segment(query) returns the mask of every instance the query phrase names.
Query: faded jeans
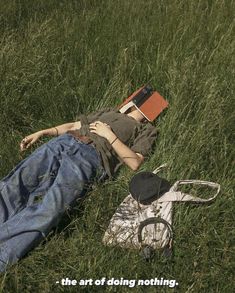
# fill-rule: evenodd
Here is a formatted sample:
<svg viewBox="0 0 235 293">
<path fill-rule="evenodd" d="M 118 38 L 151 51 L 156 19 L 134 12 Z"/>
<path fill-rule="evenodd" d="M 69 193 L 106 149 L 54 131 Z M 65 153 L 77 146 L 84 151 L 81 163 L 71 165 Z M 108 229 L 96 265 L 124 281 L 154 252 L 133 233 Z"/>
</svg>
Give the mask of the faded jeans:
<svg viewBox="0 0 235 293">
<path fill-rule="evenodd" d="M 37 149 L 28 157 L 22 161 L 4 178 L 0 182 L 0 271 L 4 271 L 8 265 L 14 263 L 39 243 L 59 221 L 64 212 L 74 204 L 77 199 L 83 197 L 92 182 L 104 173 L 99 155 L 95 148 L 91 145 L 87 145 L 79 141 L 70 134 L 64 134 L 54 138 Z"/>
</svg>

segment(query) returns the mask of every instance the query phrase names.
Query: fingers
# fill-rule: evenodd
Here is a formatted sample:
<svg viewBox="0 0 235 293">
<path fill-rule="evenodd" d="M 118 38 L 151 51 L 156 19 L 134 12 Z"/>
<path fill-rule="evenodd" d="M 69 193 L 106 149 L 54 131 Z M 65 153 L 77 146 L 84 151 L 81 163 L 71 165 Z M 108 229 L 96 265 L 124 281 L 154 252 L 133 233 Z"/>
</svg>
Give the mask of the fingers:
<svg viewBox="0 0 235 293">
<path fill-rule="evenodd" d="M 20 146 L 21 151 L 23 151 L 25 148 L 26 143 L 28 138 L 26 137 L 21 141 Z"/>
<path fill-rule="evenodd" d="M 99 121 L 95 121 L 92 123 L 89 124 L 92 125 L 97 125 L 95 126 L 100 125 L 104 125 L 108 126 L 108 124 L 104 122 Z"/>
<path fill-rule="evenodd" d="M 96 129 L 96 126 L 95 125 L 91 125 L 90 123 L 89 128 L 90 132 L 91 131 Z"/>
<path fill-rule="evenodd" d="M 25 145 L 29 143 L 29 139 L 30 138 L 26 137 L 21 141 L 21 144 Z"/>
<path fill-rule="evenodd" d="M 100 121 L 96 121 L 92 123 L 90 123 L 89 128 L 92 129 L 97 129 L 97 127 L 101 126 L 105 126 L 110 128 L 110 126 L 106 123 Z"/>
<path fill-rule="evenodd" d="M 21 141 L 20 146 L 20 150 L 23 151 L 29 147 L 30 146 L 31 146 L 34 141 L 34 139 L 33 141 L 30 137 L 26 137 Z"/>
<path fill-rule="evenodd" d="M 20 146 L 20 151 L 24 151 L 26 148 L 24 145 L 24 144 L 21 143 Z"/>
<path fill-rule="evenodd" d="M 94 133 L 98 135 L 98 132 L 96 130 L 92 129 L 89 131 L 92 133 Z"/>
<path fill-rule="evenodd" d="M 99 125 L 103 124 L 103 123 L 99 121 L 94 121 L 96 122 L 90 123 L 91 128 L 92 127 L 95 127 Z"/>
<path fill-rule="evenodd" d="M 29 139 L 26 137 L 20 142 L 24 143 Z"/>
<path fill-rule="evenodd" d="M 20 146 L 20 150 L 23 151 L 28 148 L 28 145 L 24 144 L 26 143 L 21 143 Z"/>
<path fill-rule="evenodd" d="M 89 125 L 89 128 L 92 132 L 92 130 L 96 130 L 98 126 L 102 125 L 103 123 L 99 121 L 96 121 L 94 122 Z"/>
<path fill-rule="evenodd" d="M 106 138 L 108 134 L 109 134 L 111 130 L 112 131 L 110 126 L 106 123 L 100 121 L 96 121 L 94 122 L 89 125 L 89 129 L 91 133 L 94 133 L 102 137 Z"/>
</svg>

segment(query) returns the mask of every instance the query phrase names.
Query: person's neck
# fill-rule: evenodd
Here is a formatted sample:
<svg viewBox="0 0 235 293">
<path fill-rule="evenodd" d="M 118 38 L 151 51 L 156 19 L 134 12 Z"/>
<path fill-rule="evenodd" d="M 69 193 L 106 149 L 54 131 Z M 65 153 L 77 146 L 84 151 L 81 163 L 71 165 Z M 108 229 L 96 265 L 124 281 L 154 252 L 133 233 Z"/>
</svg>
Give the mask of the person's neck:
<svg viewBox="0 0 235 293">
<path fill-rule="evenodd" d="M 137 110 L 134 110 L 127 114 L 128 116 L 133 118 L 137 121 L 140 122 L 144 120 L 145 118 L 141 113 L 141 112 L 136 109 Z"/>
</svg>

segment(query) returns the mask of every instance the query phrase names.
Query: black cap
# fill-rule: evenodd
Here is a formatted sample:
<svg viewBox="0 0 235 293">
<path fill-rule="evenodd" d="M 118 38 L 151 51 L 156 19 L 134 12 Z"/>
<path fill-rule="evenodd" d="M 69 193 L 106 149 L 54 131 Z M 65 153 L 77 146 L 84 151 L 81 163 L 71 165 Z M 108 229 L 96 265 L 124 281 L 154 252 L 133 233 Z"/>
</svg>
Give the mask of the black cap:
<svg viewBox="0 0 235 293">
<path fill-rule="evenodd" d="M 129 190 L 133 198 L 142 204 L 149 204 L 153 201 L 156 200 L 162 195 L 169 190 L 171 186 L 170 184 L 166 179 L 162 178 L 155 174 L 151 172 L 143 171 L 144 172 L 140 172 L 133 176 L 130 182 L 129 186 Z"/>
</svg>

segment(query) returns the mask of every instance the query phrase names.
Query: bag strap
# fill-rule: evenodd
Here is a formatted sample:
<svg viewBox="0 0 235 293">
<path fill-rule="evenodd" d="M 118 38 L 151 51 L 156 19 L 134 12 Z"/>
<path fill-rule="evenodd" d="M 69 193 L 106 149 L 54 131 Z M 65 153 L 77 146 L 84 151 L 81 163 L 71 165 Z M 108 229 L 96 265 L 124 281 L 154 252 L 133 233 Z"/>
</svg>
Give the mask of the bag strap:
<svg viewBox="0 0 235 293">
<path fill-rule="evenodd" d="M 167 244 L 165 245 L 168 245 L 170 241 L 173 237 L 173 233 L 171 225 L 165 220 L 163 218 L 157 217 L 150 217 L 145 220 L 141 222 L 140 222 L 137 233 L 138 241 L 141 245 L 142 247 L 143 240 L 142 236 L 142 232 L 144 228 L 145 227 L 151 224 L 155 224 L 160 223 L 164 224 L 168 229 L 169 233 L 169 239 Z"/>
<path fill-rule="evenodd" d="M 168 192 L 158 199 L 159 202 L 166 202 L 170 201 L 172 202 L 176 201 L 180 201 L 187 202 L 185 201 L 200 202 L 209 202 L 216 198 L 218 194 L 220 191 L 220 184 L 212 182 L 199 180 L 180 180 L 175 182 L 175 183 Z M 207 199 L 204 199 L 199 197 L 193 196 L 189 194 L 178 191 L 177 191 L 179 186 L 181 185 L 185 185 L 187 184 L 204 185 L 210 187 L 214 189 L 216 189 L 216 193 L 211 197 Z"/>
<path fill-rule="evenodd" d="M 154 253 L 154 249 L 152 246 L 148 245 L 143 245 L 142 231 L 147 225 L 161 223 L 165 225 L 168 229 L 169 235 L 167 243 L 164 245 L 163 250 L 163 255 L 167 258 L 171 257 L 172 253 L 172 245 L 173 233 L 171 225 L 165 220 L 163 218 L 157 217 L 150 217 L 140 223 L 138 229 L 137 235 L 138 239 L 138 241 L 140 244 L 142 249 L 140 253 L 143 258 L 147 261 L 148 261 L 153 257 Z"/>
<path fill-rule="evenodd" d="M 156 174 L 159 173 L 162 169 L 167 167 L 168 166 L 167 163 L 165 163 L 161 165 L 155 169 L 152 173 Z"/>
</svg>

